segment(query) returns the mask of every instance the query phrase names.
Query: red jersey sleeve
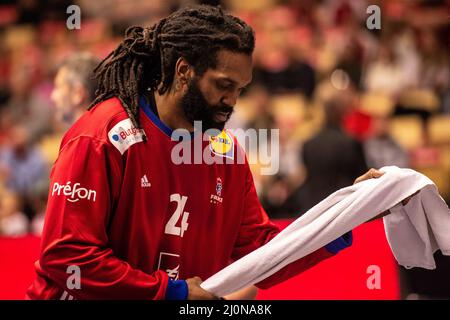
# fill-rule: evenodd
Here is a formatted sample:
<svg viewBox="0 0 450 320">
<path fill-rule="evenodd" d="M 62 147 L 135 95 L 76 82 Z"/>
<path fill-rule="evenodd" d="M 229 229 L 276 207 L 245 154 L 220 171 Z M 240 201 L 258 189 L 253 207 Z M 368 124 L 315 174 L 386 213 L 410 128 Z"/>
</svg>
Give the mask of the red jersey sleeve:
<svg viewBox="0 0 450 320">
<path fill-rule="evenodd" d="M 124 261 L 117 258 L 109 247 L 107 228 L 114 205 L 119 195 L 122 176 L 122 158 L 112 145 L 94 138 L 81 136 L 69 141 L 64 145 L 52 170 L 46 219 L 39 262 L 41 270 L 51 281 L 77 299 L 164 299 L 168 278 L 162 270 L 148 274 L 134 268 Z M 81 282 L 80 288 L 71 289 L 67 284 L 68 277 L 72 275 L 67 271 L 70 266 L 79 267 Z"/>
<path fill-rule="evenodd" d="M 244 216 L 240 228 L 237 242 L 233 252 L 233 259 L 237 260 L 267 243 L 280 232 L 279 228 L 270 221 L 266 213 L 262 207 L 258 198 L 254 184 L 252 175 L 248 167 L 245 190 L 245 195 Z M 286 266 L 271 276 L 260 282 L 256 286 L 264 289 L 284 281 L 312 267 L 323 260 L 333 256 L 333 253 L 329 252 L 326 248 L 322 248 Z"/>
</svg>

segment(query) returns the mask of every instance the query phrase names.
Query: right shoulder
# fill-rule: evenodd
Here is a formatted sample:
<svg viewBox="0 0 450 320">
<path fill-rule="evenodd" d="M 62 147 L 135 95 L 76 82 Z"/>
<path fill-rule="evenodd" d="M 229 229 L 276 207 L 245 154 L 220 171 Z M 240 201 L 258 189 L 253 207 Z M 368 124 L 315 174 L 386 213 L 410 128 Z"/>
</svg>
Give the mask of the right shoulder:
<svg viewBox="0 0 450 320">
<path fill-rule="evenodd" d="M 119 99 L 114 97 L 99 103 L 87 112 L 78 120 L 74 124 L 67 132 L 63 138 L 60 149 L 62 150 L 66 144 L 74 140 L 78 140 L 82 137 L 94 140 L 102 144 L 110 145 L 122 154 L 133 144 L 143 141 L 143 133 L 134 127 Z"/>
</svg>

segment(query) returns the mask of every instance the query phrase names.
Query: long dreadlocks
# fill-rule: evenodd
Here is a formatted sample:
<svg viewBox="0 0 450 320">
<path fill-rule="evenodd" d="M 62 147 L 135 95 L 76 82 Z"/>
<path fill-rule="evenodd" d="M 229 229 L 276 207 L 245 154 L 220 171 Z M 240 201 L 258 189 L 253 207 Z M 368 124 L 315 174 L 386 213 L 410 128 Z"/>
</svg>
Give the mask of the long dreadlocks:
<svg viewBox="0 0 450 320">
<path fill-rule="evenodd" d="M 173 82 L 176 62 L 182 56 L 188 63 L 192 65 L 197 75 L 201 76 L 207 69 L 216 67 L 217 59 L 217 52 L 221 49 L 248 54 L 252 54 L 254 47 L 254 33 L 251 27 L 238 18 L 224 13 L 220 7 L 202 5 L 181 9 L 148 28 L 137 26 L 132 26 L 126 30 L 124 39 L 115 50 L 110 53 L 94 70 L 95 76 L 99 81 L 99 86 L 96 92 L 97 97 L 87 109 L 90 109 L 97 104 L 114 96 L 118 97 L 134 126 L 140 129 L 139 110 L 139 97 L 148 90 L 157 91 L 162 94 L 169 90 Z"/>
</svg>

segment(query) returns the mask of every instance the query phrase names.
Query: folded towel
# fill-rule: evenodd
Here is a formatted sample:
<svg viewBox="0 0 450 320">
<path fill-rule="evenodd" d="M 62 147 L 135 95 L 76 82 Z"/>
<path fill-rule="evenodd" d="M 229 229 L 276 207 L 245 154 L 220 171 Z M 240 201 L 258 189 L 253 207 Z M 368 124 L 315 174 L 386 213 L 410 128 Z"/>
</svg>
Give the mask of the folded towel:
<svg viewBox="0 0 450 320">
<path fill-rule="evenodd" d="M 425 176 L 411 169 L 402 169 L 392 166 L 379 169 L 385 173 L 381 178 L 367 180 L 339 190 L 329 196 L 293 222 L 268 243 L 228 266 L 206 280 L 201 284 L 202 288 L 218 296 L 226 295 L 263 280 L 287 265 L 317 250 L 343 235 L 359 225 L 371 219 L 390 208 L 394 208 L 393 214 L 384 218 L 389 242 L 399 263 L 405 263 L 410 266 L 432 267 L 430 252 L 439 247 L 444 254 L 449 254 L 450 244 L 449 230 L 450 211 L 438 194 L 434 183 Z M 426 187 L 424 191 L 413 197 L 406 207 L 401 208 L 397 206 L 403 199 Z M 428 221 L 432 228 L 426 227 L 425 216 L 434 218 Z M 423 207 L 423 216 L 421 210 L 409 210 L 418 206 Z M 411 245 L 417 250 L 412 252 Z M 405 247 L 405 241 L 411 244 Z M 418 230 L 414 234 L 413 229 Z"/>
</svg>

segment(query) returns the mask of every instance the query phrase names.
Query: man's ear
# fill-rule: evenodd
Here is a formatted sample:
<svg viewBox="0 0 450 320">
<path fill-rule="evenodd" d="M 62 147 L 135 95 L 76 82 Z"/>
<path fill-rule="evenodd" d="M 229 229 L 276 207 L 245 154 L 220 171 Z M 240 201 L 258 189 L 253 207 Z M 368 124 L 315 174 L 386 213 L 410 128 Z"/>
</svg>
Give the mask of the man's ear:
<svg viewBox="0 0 450 320">
<path fill-rule="evenodd" d="M 181 86 L 187 85 L 194 74 L 193 68 L 183 57 L 179 57 L 177 61 L 175 67 L 175 75 L 174 79 L 175 81 L 179 81 Z"/>
</svg>

